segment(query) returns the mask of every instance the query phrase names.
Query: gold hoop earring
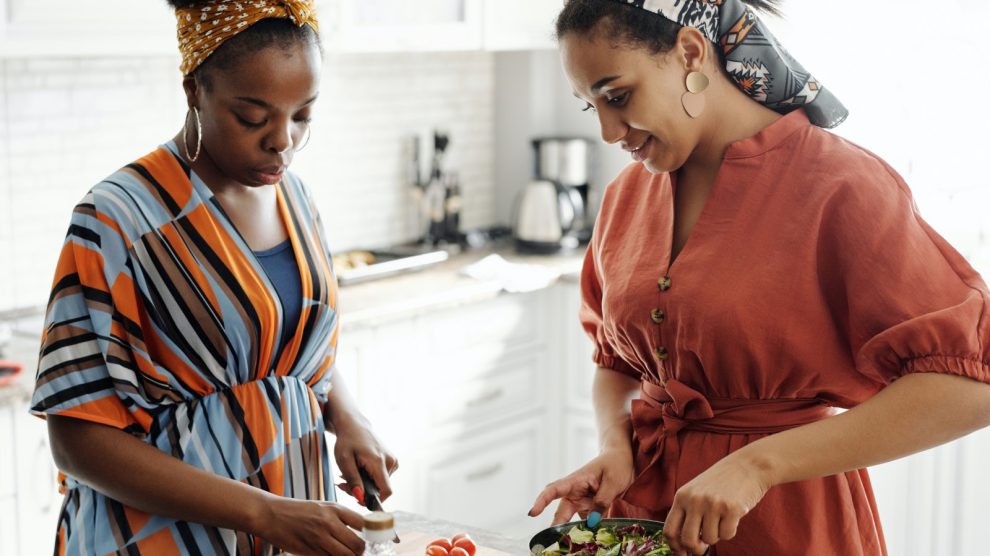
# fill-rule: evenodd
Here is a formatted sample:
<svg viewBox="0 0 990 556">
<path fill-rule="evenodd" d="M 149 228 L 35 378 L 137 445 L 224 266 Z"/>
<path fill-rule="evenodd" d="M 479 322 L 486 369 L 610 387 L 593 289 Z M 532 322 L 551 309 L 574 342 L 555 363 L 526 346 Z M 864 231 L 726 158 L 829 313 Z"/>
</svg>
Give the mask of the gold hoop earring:
<svg viewBox="0 0 990 556">
<path fill-rule="evenodd" d="M 307 146 L 311 136 L 311 127 L 307 124 L 305 140 L 300 147 L 294 149 L 295 152 L 299 152 Z"/>
<path fill-rule="evenodd" d="M 196 161 L 200 154 L 202 142 L 202 128 L 200 116 L 196 107 L 192 107 L 192 111 L 195 117 L 197 132 L 197 138 L 195 154 L 190 156 L 187 138 L 187 132 L 186 128 L 188 124 L 188 111 L 184 122 L 183 131 L 183 143 L 185 148 L 185 152 L 188 162 L 192 163 Z"/>
<path fill-rule="evenodd" d="M 686 113 L 692 118 L 698 118 L 704 112 L 705 106 L 705 97 L 702 93 L 708 88 L 710 82 L 708 77 L 704 73 L 697 71 L 690 71 L 686 78 L 685 85 L 687 90 L 682 96 L 682 105 Z"/>
</svg>

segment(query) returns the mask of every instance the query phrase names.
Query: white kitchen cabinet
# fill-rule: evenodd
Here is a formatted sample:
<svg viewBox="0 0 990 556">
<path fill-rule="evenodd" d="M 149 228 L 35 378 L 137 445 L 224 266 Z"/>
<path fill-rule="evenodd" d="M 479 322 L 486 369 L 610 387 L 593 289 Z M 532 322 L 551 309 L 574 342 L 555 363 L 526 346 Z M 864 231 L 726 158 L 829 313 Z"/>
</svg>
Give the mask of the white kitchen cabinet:
<svg viewBox="0 0 990 556">
<path fill-rule="evenodd" d="M 16 500 L 12 497 L 4 498 L 0 497 L 0 555 L 12 555 L 19 554 L 18 549 L 18 543 L 19 537 L 17 524 L 16 505 Z"/>
<path fill-rule="evenodd" d="M 557 48 L 554 36 L 554 24 L 557 16 L 564 4 L 564 0 L 486 0 L 484 6 L 484 49 L 493 51 L 551 49 Z"/>
<path fill-rule="evenodd" d="M 464 441 L 437 446 L 426 463 L 424 491 L 429 494 L 425 508 L 425 515 L 512 534 L 506 528 L 518 523 L 545 482 L 546 472 L 542 454 L 546 453 L 548 432 L 537 417 L 485 434 L 480 434 Z"/>
<path fill-rule="evenodd" d="M 17 494 L 16 501 L 20 539 L 20 554 L 49 554 L 53 552 L 58 513 L 62 499 L 58 492 L 57 473 L 51 454 L 46 422 L 28 413 L 27 404 L 13 405 L 15 425 Z"/>
<path fill-rule="evenodd" d="M 14 425 L 14 419 L 13 408 L 9 405 L 0 405 L 0 499 L 13 496 L 16 491 L 15 474 Z"/>
<path fill-rule="evenodd" d="M 166 1 L 138 2 L 131 0 L 104 0 L 98 3 L 80 2 L 73 0 L 51 0 L 44 2 L 33 0 L 0 0 L 0 57 L 105 56 L 119 56 L 175 54 L 177 50 L 175 37 L 176 20 Z"/>
<path fill-rule="evenodd" d="M 405 0 L 321 0 L 317 5 L 324 43 L 331 51 L 346 52 L 405 52 L 475 50 L 482 48 L 482 28 L 483 0 L 419 0 L 412 2 Z"/>
</svg>

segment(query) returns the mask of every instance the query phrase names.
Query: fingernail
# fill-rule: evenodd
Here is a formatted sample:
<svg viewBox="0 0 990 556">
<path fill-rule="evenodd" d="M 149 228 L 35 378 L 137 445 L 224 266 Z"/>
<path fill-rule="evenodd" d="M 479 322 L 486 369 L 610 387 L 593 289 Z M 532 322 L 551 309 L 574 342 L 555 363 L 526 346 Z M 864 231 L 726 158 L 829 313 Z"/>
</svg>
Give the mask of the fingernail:
<svg viewBox="0 0 990 556">
<path fill-rule="evenodd" d="M 353 494 L 355 498 L 361 505 L 365 505 L 365 495 L 364 491 L 362 487 L 355 487 L 353 490 Z"/>
<path fill-rule="evenodd" d="M 600 513 L 596 511 L 592 511 L 588 516 L 587 521 L 586 519 L 587 526 L 592 528 L 597 527 L 600 522 L 602 517 Z"/>
</svg>

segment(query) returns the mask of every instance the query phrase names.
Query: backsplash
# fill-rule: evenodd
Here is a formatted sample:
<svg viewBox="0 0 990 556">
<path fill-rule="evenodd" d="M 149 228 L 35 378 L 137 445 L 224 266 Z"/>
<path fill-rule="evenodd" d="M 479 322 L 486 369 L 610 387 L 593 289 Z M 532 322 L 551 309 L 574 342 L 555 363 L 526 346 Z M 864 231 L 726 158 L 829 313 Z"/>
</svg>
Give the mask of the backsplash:
<svg viewBox="0 0 990 556">
<path fill-rule="evenodd" d="M 0 60 L 0 283 L 0 310 L 44 304 L 72 208 L 97 181 L 173 136 L 182 124 L 185 108 L 177 57 L 143 58 Z M 466 228 L 495 224 L 494 181 L 494 54 L 479 52 L 460 53 L 328 55 L 310 143 L 298 154 L 292 168 L 314 191 L 333 250 L 394 244 L 417 237 L 410 193 L 403 185 L 403 137 L 411 133 L 424 133 L 436 125 L 452 136 L 446 166 L 460 174 L 464 199 L 462 226 Z"/>
</svg>

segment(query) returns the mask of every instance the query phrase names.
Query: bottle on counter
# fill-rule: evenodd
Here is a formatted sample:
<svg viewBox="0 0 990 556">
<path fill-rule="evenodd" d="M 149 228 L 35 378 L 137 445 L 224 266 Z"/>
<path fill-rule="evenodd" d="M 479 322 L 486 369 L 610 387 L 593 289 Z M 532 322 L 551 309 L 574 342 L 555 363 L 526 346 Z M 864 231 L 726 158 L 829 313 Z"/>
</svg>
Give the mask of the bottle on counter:
<svg viewBox="0 0 990 556">
<path fill-rule="evenodd" d="M 460 217 L 463 204 L 458 176 L 453 171 L 447 174 L 447 181 L 445 190 L 444 211 L 444 236 L 447 242 L 456 244 L 461 242 L 460 223 Z"/>
<path fill-rule="evenodd" d="M 383 512 L 373 512 L 364 516 L 363 529 L 363 536 L 366 542 L 364 556 L 396 556 L 393 539 L 395 535 L 394 528 L 394 520 L 391 514 Z"/>
</svg>

